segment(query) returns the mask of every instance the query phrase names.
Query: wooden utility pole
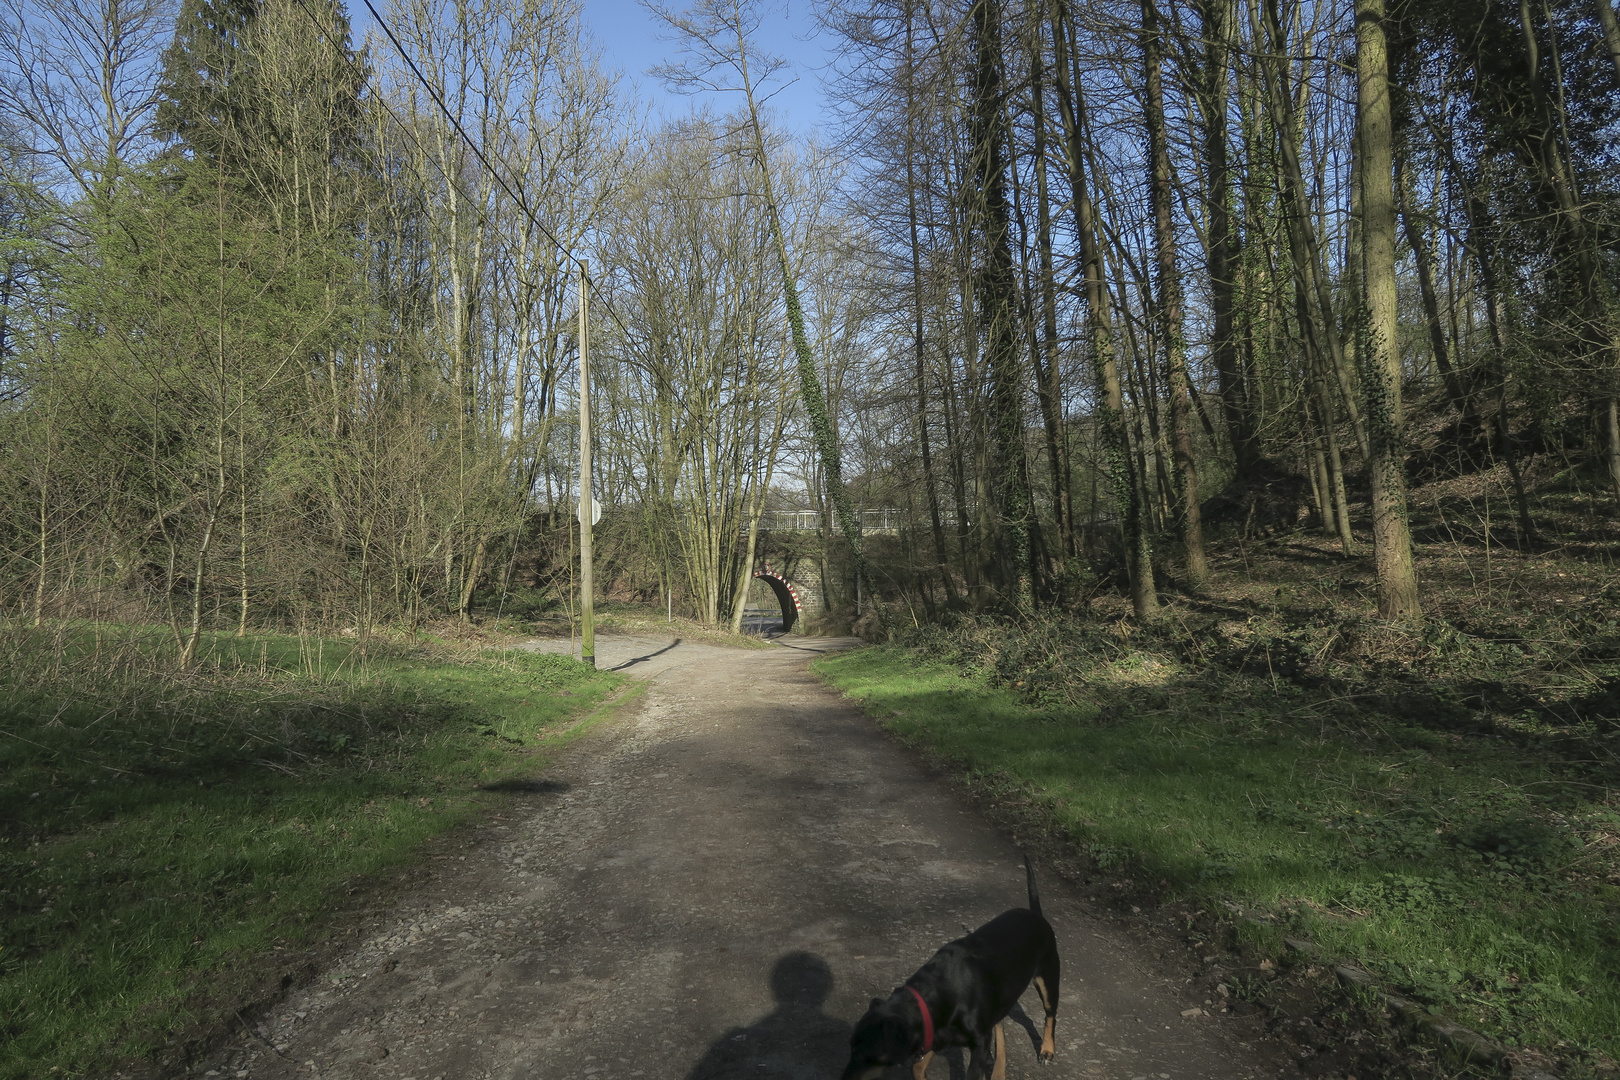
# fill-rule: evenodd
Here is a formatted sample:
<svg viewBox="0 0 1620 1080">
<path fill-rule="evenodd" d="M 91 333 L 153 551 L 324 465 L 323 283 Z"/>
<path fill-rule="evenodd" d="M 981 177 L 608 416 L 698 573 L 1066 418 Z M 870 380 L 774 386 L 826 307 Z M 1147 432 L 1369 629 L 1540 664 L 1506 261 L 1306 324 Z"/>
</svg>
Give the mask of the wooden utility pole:
<svg viewBox="0 0 1620 1080">
<path fill-rule="evenodd" d="M 582 259 L 579 264 L 579 327 L 578 331 L 580 382 L 579 404 L 580 418 L 580 499 L 579 504 L 581 573 L 582 661 L 595 668 L 592 535 L 594 511 L 591 476 L 592 470 L 590 412 L 590 386 L 588 352 L 588 276 L 586 264 Z"/>
</svg>

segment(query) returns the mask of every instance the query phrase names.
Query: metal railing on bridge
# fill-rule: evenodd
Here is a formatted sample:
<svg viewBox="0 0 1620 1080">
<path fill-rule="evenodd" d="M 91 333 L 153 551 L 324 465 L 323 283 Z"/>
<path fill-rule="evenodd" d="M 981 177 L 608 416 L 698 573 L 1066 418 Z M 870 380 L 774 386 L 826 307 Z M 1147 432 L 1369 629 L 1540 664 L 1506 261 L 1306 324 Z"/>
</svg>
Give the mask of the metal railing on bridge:
<svg viewBox="0 0 1620 1080">
<path fill-rule="evenodd" d="M 822 512 L 810 509 L 797 510 L 767 510 L 762 513 L 760 528 L 766 531 L 820 531 L 825 524 Z M 862 533 L 891 534 L 899 532 L 901 528 L 922 523 L 912 521 L 910 512 L 900 508 L 863 508 L 856 511 Z M 954 528 L 956 523 L 954 513 L 942 513 L 942 522 Z M 841 526 L 834 514 L 834 528 Z"/>
</svg>

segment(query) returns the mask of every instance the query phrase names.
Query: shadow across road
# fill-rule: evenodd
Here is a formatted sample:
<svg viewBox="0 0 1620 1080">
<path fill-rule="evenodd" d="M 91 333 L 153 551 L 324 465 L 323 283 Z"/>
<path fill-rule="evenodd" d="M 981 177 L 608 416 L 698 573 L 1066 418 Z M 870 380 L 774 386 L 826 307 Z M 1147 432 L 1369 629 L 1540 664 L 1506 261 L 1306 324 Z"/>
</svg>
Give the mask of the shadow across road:
<svg viewBox="0 0 1620 1080">
<path fill-rule="evenodd" d="M 648 662 L 658 656 L 677 648 L 682 642 L 682 638 L 676 637 L 667 645 L 645 655 L 634 657 L 615 666 L 610 670 L 619 671 L 628 669 L 637 664 Z"/>
<path fill-rule="evenodd" d="M 714 1042 L 684 1080 L 741 1080 L 745 1078 L 778 1078 L 782 1080 L 837 1080 L 848 1062 L 851 1025 L 822 1011 L 835 983 L 833 972 L 823 957 L 801 951 L 784 954 L 774 963 L 769 977 L 776 1008 L 750 1025 L 727 1031 Z M 964 1080 L 966 1059 L 954 1049 L 937 1057 L 932 1073 L 941 1073 L 941 1061 L 948 1065 L 950 1080 Z M 884 1072 L 884 1080 L 911 1080 L 911 1067 L 902 1064 Z"/>
</svg>

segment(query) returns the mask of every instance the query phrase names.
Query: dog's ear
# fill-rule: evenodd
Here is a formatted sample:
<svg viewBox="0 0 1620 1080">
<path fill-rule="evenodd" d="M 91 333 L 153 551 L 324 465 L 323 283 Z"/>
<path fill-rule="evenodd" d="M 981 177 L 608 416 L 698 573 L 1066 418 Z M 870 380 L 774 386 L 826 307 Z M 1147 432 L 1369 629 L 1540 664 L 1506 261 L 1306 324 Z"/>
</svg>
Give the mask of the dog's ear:
<svg viewBox="0 0 1620 1080">
<path fill-rule="evenodd" d="M 883 999 L 875 997 L 871 999 L 868 1012 L 882 1005 Z"/>
</svg>

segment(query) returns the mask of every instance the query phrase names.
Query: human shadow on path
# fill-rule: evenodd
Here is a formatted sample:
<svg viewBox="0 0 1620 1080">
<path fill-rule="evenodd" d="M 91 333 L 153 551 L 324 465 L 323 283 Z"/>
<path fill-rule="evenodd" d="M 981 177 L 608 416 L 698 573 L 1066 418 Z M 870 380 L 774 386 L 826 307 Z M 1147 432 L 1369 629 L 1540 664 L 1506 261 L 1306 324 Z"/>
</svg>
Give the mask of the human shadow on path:
<svg viewBox="0 0 1620 1080">
<path fill-rule="evenodd" d="M 747 1027 L 735 1028 L 720 1036 L 687 1075 L 687 1080 L 739 1080 L 743 1078 L 781 1077 L 796 1080 L 820 1080 L 838 1077 L 848 1056 L 849 1024 L 821 1012 L 834 984 L 833 974 L 825 959 L 807 952 L 790 952 L 777 959 L 769 975 L 776 1009 Z"/>
<path fill-rule="evenodd" d="M 687 1075 L 686 1080 L 740 1080 L 744 1078 L 787 1078 L 791 1080 L 837 1080 L 848 1060 L 851 1025 L 821 1011 L 834 986 L 834 976 L 825 959 L 807 952 L 791 952 L 777 958 L 769 977 L 776 1009 L 747 1027 L 734 1028 L 719 1037 Z M 949 1059 L 951 1080 L 960 1080 L 963 1075 L 961 1056 L 952 1053 Z M 886 1080 L 910 1080 L 910 1067 L 898 1066 L 884 1074 Z"/>
</svg>

